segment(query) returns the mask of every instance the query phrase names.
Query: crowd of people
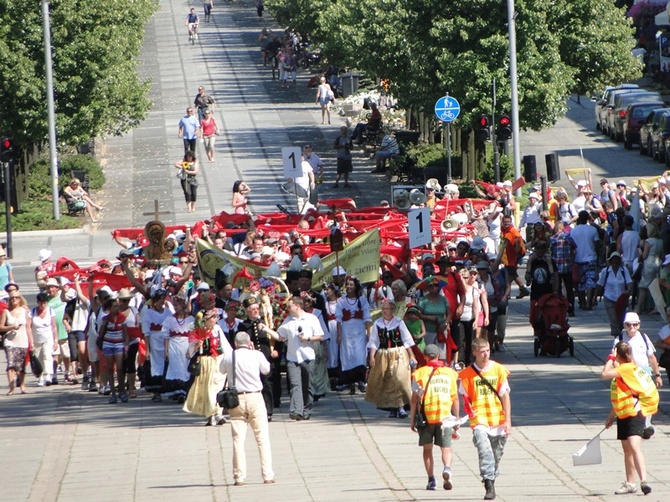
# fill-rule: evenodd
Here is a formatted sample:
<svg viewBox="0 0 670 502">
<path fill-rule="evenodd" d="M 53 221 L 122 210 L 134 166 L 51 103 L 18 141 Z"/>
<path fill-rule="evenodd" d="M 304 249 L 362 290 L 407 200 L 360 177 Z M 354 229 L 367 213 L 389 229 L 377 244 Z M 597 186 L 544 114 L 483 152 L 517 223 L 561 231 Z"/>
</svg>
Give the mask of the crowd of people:
<svg viewBox="0 0 670 502">
<path fill-rule="evenodd" d="M 250 187 L 240 179 L 233 187 L 232 218 L 218 225 L 213 218 L 167 235 L 168 264 L 145 259 L 146 241 L 115 237 L 123 247 L 114 262 L 104 259 L 85 270 L 63 257 L 53 261 L 50 250 L 40 250 L 34 276 L 40 291 L 33 300 L 24 298 L 0 249 L 0 329 L 7 358 L 8 395 L 27 392 L 25 375 L 32 358 L 42 367 L 36 386 L 71 384 L 106 397 L 108 404 L 125 403 L 146 391 L 154 404 L 167 400 L 182 404 L 184 411 L 202 417 L 206 426 L 232 425 L 235 485 L 246 483 L 244 444 L 247 423 L 251 424 L 259 447 L 264 482 L 274 483 L 268 424 L 282 401 L 284 372 L 287 380 L 289 420 L 309 421 L 328 392 L 359 393 L 391 418 L 410 418 L 410 427 L 418 433 L 430 490 L 436 489 L 433 444 L 441 448 L 443 489 L 453 489 L 451 441 L 461 422 L 443 428 L 444 417 L 468 415 L 487 499 L 495 498 L 495 481 L 507 438 L 512 430 L 509 371 L 491 358 L 492 353 L 506 351 L 505 332 L 513 285 L 518 287 L 517 300 L 530 296 L 529 320 L 534 321 L 538 299 L 549 293 L 566 297 L 570 317 L 597 308 L 602 297 L 615 347 L 601 374 L 612 381 L 613 411 L 605 422 L 609 427 L 616 417 L 626 459 L 626 481 L 618 493 L 634 493 L 637 473 L 643 493 L 650 493 L 638 438 L 649 434 L 654 405 L 631 397 L 663 385 L 654 347 L 670 355 L 670 326 L 662 329 L 653 342 L 640 331 L 640 313 L 648 312 L 651 298 L 656 311 L 670 315 L 670 229 L 666 215 L 670 207 L 670 194 L 664 176 L 650 189 L 634 196 L 622 180 L 614 188 L 603 178 L 599 195 L 593 193 L 591 180 L 576 180 L 574 197 L 566 189 L 545 193 L 533 186 L 527 207 L 518 207 L 511 180 L 495 185 L 476 183 L 482 202 L 460 198 L 458 186 L 427 182 L 424 202 L 413 206 L 429 208 L 440 229 L 431 245 L 417 253 L 408 253 L 402 237 L 383 232 L 378 279 L 365 283 L 335 265 L 326 284 L 312 284 L 315 269 L 306 253 L 310 246 L 326 243 L 334 225 L 350 239 L 358 228 L 356 218 L 343 210 L 321 215 L 311 193 L 324 166 L 309 144 L 303 147 L 302 178 L 295 181 L 301 218 L 292 228 L 269 229 L 248 210 Z M 184 141 L 184 158 L 176 163 L 189 213 L 195 210 L 199 164 L 194 154 L 196 138 L 202 137 L 209 162 L 214 162 L 214 137 L 219 131 L 212 114 L 214 101 L 201 86 L 193 104 L 180 122 L 178 135 Z M 278 282 L 261 275 L 244 277 L 222 271 L 214 278 L 202 278 L 195 237 L 208 241 L 215 250 L 259 266 L 277 266 L 284 280 Z M 265 62 L 277 66 L 282 87 L 295 82 L 295 54 L 285 47 L 271 48 L 277 39 L 265 30 L 259 41 Z M 337 185 L 350 183 L 352 138 L 343 126 L 333 146 L 337 151 Z M 373 212 L 386 222 L 395 220 L 406 237 L 406 214 L 384 200 Z M 240 393 L 240 407 L 224 410 L 215 395 L 232 380 Z M 330 87 L 323 76 L 316 94 L 324 122 L 330 123 Z M 352 135 L 359 141 L 368 124 L 362 124 Z M 639 368 L 649 379 L 632 381 Z M 386 154 L 378 156 L 376 170 L 382 170 Z M 103 277 L 107 285 L 96 287 L 95 276 Z M 525 276 L 518 272 L 526 259 Z"/>
</svg>

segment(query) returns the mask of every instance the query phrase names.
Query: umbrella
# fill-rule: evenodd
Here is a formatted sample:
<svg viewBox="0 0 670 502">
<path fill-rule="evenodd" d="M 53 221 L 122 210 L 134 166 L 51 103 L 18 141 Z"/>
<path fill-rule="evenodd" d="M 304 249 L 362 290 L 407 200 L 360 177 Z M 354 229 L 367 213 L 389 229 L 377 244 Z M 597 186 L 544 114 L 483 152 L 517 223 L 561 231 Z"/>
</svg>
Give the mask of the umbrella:
<svg viewBox="0 0 670 502">
<path fill-rule="evenodd" d="M 422 280 L 415 285 L 416 290 L 423 290 L 427 289 L 428 285 L 435 280 L 439 281 L 439 288 L 441 289 L 447 285 L 448 281 L 447 277 L 439 275 L 433 275 L 435 276 L 430 276 Z"/>
</svg>

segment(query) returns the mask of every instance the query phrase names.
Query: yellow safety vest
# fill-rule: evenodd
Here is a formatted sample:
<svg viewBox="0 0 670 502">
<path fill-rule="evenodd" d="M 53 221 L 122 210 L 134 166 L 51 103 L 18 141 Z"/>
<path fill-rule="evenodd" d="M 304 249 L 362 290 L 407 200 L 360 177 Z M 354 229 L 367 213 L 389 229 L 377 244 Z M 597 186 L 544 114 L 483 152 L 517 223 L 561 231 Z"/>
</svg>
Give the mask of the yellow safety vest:
<svg viewBox="0 0 670 502">
<path fill-rule="evenodd" d="M 618 418 L 626 418 L 636 416 L 638 412 L 636 408 L 639 402 L 640 411 L 644 417 L 655 414 L 658 410 L 659 396 L 657 388 L 650 375 L 643 369 L 631 362 L 629 363 L 624 363 L 615 368 L 619 375 L 618 377 L 612 380 L 610 397 L 615 413 Z"/>
<path fill-rule="evenodd" d="M 427 422 L 431 424 L 436 424 L 441 422 L 443 418 L 450 415 L 453 402 L 457 397 L 457 384 L 458 374 L 452 369 L 445 366 L 437 367 L 433 375 L 427 388 L 426 387 L 429 378 L 434 368 L 429 366 L 424 366 L 415 371 L 412 375 L 413 380 L 424 390 L 424 396 L 419 396 L 419 406 L 423 397 L 424 409 L 423 407 Z"/>
</svg>

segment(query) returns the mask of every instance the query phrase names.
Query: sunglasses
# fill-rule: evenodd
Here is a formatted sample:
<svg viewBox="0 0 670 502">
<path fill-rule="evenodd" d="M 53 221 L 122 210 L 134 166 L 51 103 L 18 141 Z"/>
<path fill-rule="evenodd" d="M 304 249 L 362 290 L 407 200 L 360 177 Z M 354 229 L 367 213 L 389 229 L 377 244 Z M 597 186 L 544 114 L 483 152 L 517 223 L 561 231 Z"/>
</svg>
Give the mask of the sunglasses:
<svg viewBox="0 0 670 502">
<path fill-rule="evenodd" d="M 640 325 L 640 323 L 626 323 L 626 325 L 631 327 L 635 327 Z"/>
<path fill-rule="evenodd" d="M 127 303 L 130 302 L 130 299 L 126 298 L 122 298 L 124 299 L 119 299 L 119 302 Z"/>
</svg>

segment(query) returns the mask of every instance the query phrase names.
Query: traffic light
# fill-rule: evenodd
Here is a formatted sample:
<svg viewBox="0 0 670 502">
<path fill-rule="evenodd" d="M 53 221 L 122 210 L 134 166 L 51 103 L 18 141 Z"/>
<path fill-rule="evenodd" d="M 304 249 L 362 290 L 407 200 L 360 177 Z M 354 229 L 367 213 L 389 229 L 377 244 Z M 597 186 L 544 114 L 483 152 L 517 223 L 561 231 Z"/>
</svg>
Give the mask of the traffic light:
<svg viewBox="0 0 670 502">
<path fill-rule="evenodd" d="M 13 161 L 15 153 L 13 140 L 11 138 L 3 137 L 0 146 L 0 161 L 7 163 Z"/>
<path fill-rule="evenodd" d="M 504 114 L 499 117 L 498 121 L 497 138 L 501 141 L 505 141 L 509 140 L 512 136 L 511 120 L 508 114 Z"/>
<path fill-rule="evenodd" d="M 490 133 L 491 119 L 489 115 L 485 114 L 481 114 L 478 118 L 476 125 L 476 130 L 475 135 L 477 142 L 484 143 L 490 139 Z"/>
</svg>

